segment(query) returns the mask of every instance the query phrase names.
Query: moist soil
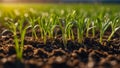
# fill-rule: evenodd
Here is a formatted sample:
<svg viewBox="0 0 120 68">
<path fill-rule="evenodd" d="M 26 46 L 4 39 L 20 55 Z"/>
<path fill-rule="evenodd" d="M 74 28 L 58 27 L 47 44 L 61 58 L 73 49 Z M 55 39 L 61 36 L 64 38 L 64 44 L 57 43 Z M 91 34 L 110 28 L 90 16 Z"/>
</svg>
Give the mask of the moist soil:
<svg viewBox="0 0 120 68">
<path fill-rule="evenodd" d="M 45 45 L 41 39 L 36 39 L 38 40 L 33 39 L 29 34 L 32 34 L 29 32 L 27 32 L 24 42 L 25 42 L 24 45 L 23 58 L 21 61 L 17 60 L 16 55 L 13 39 L 13 37 L 11 33 L 10 32 L 6 32 L 0 36 L 0 68 L 120 68 L 120 35 L 119 35 L 116 33 L 112 40 L 108 42 L 106 41 L 106 37 L 108 37 L 107 33 L 103 38 L 103 44 L 100 44 L 98 39 L 99 36 L 96 35 L 96 38 L 85 38 L 83 43 L 81 44 L 76 41 L 78 40 L 68 40 L 67 43 L 66 47 L 63 45 L 61 36 L 59 36 L 53 40 L 54 39 L 48 39 Z"/>
</svg>

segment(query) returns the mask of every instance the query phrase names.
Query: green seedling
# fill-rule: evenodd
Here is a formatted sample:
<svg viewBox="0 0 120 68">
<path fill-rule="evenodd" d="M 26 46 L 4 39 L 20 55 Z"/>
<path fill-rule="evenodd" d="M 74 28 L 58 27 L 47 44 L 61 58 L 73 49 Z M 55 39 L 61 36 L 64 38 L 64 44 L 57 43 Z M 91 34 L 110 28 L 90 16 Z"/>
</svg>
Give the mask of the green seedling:
<svg viewBox="0 0 120 68">
<path fill-rule="evenodd" d="M 98 25 L 100 32 L 100 37 L 99 41 L 102 45 L 102 41 L 103 39 L 102 38 L 105 32 L 110 25 L 111 23 L 109 19 L 107 19 L 103 21 L 101 21 L 98 17 L 97 22 L 98 20 Z"/>
<path fill-rule="evenodd" d="M 9 26 L 11 32 L 13 32 L 14 38 L 15 47 L 16 53 L 18 60 L 21 60 L 23 55 L 23 50 L 24 44 L 24 40 L 27 27 L 23 28 L 20 27 L 23 27 L 23 24 L 23 22 L 21 22 L 20 21 L 16 23 L 10 22 L 7 23 Z M 17 34 L 18 29 L 20 31 L 20 39 L 19 36 Z M 21 23 L 22 23 L 21 25 L 20 23 Z M 19 44 L 19 42 L 20 42 L 20 43 Z M 19 28 L 18 28 L 18 27 L 19 27 Z"/>
<path fill-rule="evenodd" d="M 39 18 L 31 17 L 30 16 L 28 20 L 29 24 L 29 29 L 30 27 L 32 31 L 32 35 L 33 39 L 37 39 L 36 40 L 38 39 L 36 32 L 36 28 L 39 26 L 35 23 L 39 20 Z"/>
<path fill-rule="evenodd" d="M 115 32 L 119 29 L 120 29 L 120 24 L 119 17 L 116 17 L 116 19 L 115 17 L 113 21 L 111 21 L 111 27 L 112 31 L 109 37 L 108 36 L 108 41 L 110 41 Z"/>
</svg>

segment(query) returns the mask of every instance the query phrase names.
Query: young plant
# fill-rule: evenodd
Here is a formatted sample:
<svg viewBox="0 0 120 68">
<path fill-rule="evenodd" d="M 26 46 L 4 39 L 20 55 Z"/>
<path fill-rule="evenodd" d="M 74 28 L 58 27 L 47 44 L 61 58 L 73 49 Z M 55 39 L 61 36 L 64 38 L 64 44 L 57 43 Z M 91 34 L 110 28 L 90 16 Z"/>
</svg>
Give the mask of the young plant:
<svg viewBox="0 0 120 68">
<path fill-rule="evenodd" d="M 48 21 L 46 16 L 42 16 L 41 16 L 39 21 L 38 19 L 38 24 L 40 29 L 41 39 L 43 39 L 44 43 L 45 44 L 46 44 L 47 36 L 48 35 L 50 37 L 54 36 L 53 35 L 52 32 L 53 34 L 53 30 L 51 29 L 54 29 L 53 26 L 52 22 L 51 24 L 49 20 Z M 51 30 L 52 30 L 52 31 L 51 32 Z M 51 36 L 51 35 L 52 35 L 52 36 Z"/>
<path fill-rule="evenodd" d="M 95 23 L 96 22 L 92 21 L 92 28 L 93 26 L 92 31 L 92 38 L 96 37 L 95 36 L 95 26 L 96 28 Z"/>
<path fill-rule="evenodd" d="M 62 37 L 64 46 L 66 47 L 67 43 L 67 40 L 70 39 L 71 32 L 72 24 L 73 26 L 72 22 L 65 22 L 65 20 L 64 19 L 60 19 L 59 25 L 62 32 Z"/>
<path fill-rule="evenodd" d="M 95 33 L 98 25 L 98 21 L 96 19 L 98 18 L 95 18 L 91 21 L 91 25 L 90 29 L 92 29 L 92 38 L 95 38 Z M 98 28 L 98 30 L 99 30 L 99 29 Z"/>
<path fill-rule="evenodd" d="M 10 28 L 10 31 L 13 32 L 14 38 L 15 47 L 16 53 L 18 60 L 21 60 L 22 58 L 23 53 L 24 41 L 26 31 L 27 27 L 23 28 L 20 27 L 23 27 L 23 22 L 21 21 L 20 23 L 20 21 L 16 23 L 10 22 L 7 23 L 9 28 Z M 17 34 L 18 31 L 20 31 L 20 39 L 19 36 Z M 20 40 L 20 44 L 19 42 Z M 18 29 L 18 27 L 19 27 L 19 28 Z"/>
<path fill-rule="evenodd" d="M 94 30 L 95 26 L 93 20 L 91 23 L 90 18 L 85 18 L 86 28 L 86 37 L 89 37 L 89 29 L 90 31 L 92 28 L 93 39 L 95 34 L 95 28 Z"/>
<path fill-rule="evenodd" d="M 40 18 L 39 16 L 38 24 L 40 29 L 41 39 L 45 40 L 44 41 L 44 44 L 46 44 L 47 37 L 48 38 L 53 39 L 54 38 L 54 34 L 53 36 L 55 28 L 57 27 L 58 17 L 53 14 L 52 14 L 48 16 L 43 16 L 43 14 Z"/>
<path fill-rule="evenodd" d="M 72 22 L 68 23 L 66 27 L 68 28 L 65 29 L 67 33 L 67 38 L 71 40 L 74 40 L 75 37 L 74 36 L 73 26 L 77 25 L 74 23 L 76 22 Z"/>
<path fill-rule="evenodd" d="M 48 23 L 47 28 L 48 37 L 52 39 L 54 38 L 54 34 L 53 36 L 55 28 L 57 27 L 58 18 L 55 14 L 51 14 L 49 15 L 50 17 L 49 16 L 48 21 L 47 25 Z"/>
<path fill-rule="evenodd" d="M 71 14 L 67 14 L 66 12 L 65 19 L 61 19 L 59 24 L 62 31 L 62 36 L 64 45 L 66 46 L 67 42 L 68 39 L 72 39 L 73 41 L 74 37 L 73 31 L 72 28 L 74 24 L 75 26 L 75 23 L 73 21 L 76 14 L 76 11 L 74 10 L 72 10 Z M 70 10 L 67 10 L 67 12 L 70 12 Z"/>
<path fill-rule="evenodd" d="M 76 21 L 77 31 L 77 38 L 79 43 L 82 43 L 84 39 L 84 33 L 86 28 L 86 24 L 85 19 L 84 17 L 79 17 L 81 18 Z"/>
<path fill-rule="evenodd" d="M 119 29 L 120 29 L 120 26 L 119 17 L 116 17 L 116 19 L 115 17 L 113 21 L 111 21 L 111 27 L 112 31 L 109 37 L 108 36 L 108 41 L 110 41 L 115 32 Z"/>
<path fill-rule="evenodd" d="M 40 33 L 41 37 L 40 35 L 41 39 L 43 39 L 45 45 L 46 43 L 46 36 L 47 34 L 45 30 L 46 26 L 45 25 L 45 18 L 41 16 L 41 17 L 38 18 L 41 20 L 38 20 L 39 30 L 40 28 Z"/>
<path fill-rule="evenodd" d="M 29 24 L 29 28 L 31 28 L 32 32 L 32 36 L 34 39 L 38 39 L 36 32 L 36 27 L 37 29 L 38 25 L 36 25 L 36 22 L 40 19 L 38 18 L 32 17 L 34 18 L 30 17 L 29 18 L 28 20 Z"/>
<path fill-rule="evenodd" d="M 102 21 L 98 18 L 97 19 L 97 24 L 98 22 L 97 26 L 99 27 L 100 33 L 100 37 L 99 41 L 102 45 L 102 41 L 103 39 L 102 38 L 105 32 L 109 26 L 111 22 L 110 21 L 109 19 L 104 19 L 106 20 Z"/>
</svg>

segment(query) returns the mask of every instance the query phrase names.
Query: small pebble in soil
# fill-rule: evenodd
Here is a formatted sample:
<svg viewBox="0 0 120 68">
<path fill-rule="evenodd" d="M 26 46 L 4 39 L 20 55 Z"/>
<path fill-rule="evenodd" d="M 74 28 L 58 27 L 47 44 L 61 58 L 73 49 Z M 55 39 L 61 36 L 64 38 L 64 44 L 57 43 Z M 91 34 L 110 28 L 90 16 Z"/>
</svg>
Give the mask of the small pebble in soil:
<svg viewBox="0 0 120 68">
<path fill-rule="evenodd" d="M 62 57 L 58 56 L 58 58 L 57 56 L 55 60 L 57 61 L 55 62 L 61 63 L 63 61 Z"/>
<path fill-rule="evenodd" d="M 1 58 L 2 63 L 6 63 L 7 62 L 7 58 L 3 58 L 2 60 Z"/>
</svg>

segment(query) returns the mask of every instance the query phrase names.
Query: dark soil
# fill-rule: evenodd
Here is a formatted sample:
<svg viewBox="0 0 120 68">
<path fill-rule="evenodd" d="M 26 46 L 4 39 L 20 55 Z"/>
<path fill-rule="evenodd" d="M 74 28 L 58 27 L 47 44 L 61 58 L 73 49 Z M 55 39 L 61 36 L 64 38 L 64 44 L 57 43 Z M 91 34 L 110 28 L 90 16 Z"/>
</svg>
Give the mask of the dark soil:
<svg viewBox="0 0 120 68">
<path fill-rule="evenodd" d="M 7 35 L 9 32 L 6 34 L 3 35 L 5 36 L 1 36 L 0 41 L 0 68 L 120 68 L 120 37 L 118 36 L 114 36 L 115 39 L 111 40 L 110 42 L 104 41 L 103 44 L 101 44 L 98 42 L 98 38 L 85 38 L 83 44 L 77 43 L 76 41 L 68 40 L 67 47 L 68 48 L 65 48 L 60 37 L 51 41 L 50 39 L 46 41 L 48 42 L 45 44 L 47 45 L 43 44 L 42 40 L 38 39 L 39 40 L 33 40 L 31 37 L 27 36 L 26 36 L 24 41 L 25 41 L 23 57 L 22 61 L 18 61 L 16 57 L 16 54 L 13 39 L 14 38 L 10 35 L 12 34 Z"/>
</svg>

